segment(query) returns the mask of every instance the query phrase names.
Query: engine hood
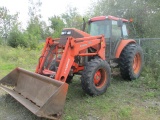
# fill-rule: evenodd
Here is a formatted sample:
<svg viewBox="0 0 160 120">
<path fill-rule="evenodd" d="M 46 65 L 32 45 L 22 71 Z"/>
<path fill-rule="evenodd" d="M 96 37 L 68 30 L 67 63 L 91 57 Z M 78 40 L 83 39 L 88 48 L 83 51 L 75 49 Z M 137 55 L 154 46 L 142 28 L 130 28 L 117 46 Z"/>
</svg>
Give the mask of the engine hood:
<svg viewBox="0 0 160 120">
<path fill-rule="evenodd" d="M 91 35 L 87 33 L 82 31 L 75 28 L 64 28 L 62 31 L 60 39 L 59 44 L 63 46 L 66 44 L 67 40 L 67 38 L 71 36 L 71 37 L 78 38 L 88 37 Z"/>
</svg>

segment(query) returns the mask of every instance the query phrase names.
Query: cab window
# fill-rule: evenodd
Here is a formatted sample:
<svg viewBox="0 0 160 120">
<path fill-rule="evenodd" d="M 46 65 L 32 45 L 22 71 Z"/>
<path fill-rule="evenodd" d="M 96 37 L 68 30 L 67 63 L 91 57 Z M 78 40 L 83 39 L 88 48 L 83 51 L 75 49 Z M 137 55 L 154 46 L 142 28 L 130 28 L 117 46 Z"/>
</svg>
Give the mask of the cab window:
<svg viewBox="0 0 160 120">
<path fill-rule="evenodd" d="M 121 28 L 119 26 L 118 28 L 117 21 L 112 21 L 112 39 L 115 40 L 119 40 L 121 37 Z"/>
<path fill-rule="evenodd" d="M 100 35 L 104 35 L 106 39 L 107 38 L 110 38 L 110 21 L 108 20 L 103 20 L 101 21 L 95 21 L 90 23 L 90 27 L 89 30 L 90 32 L 89 33 L 94 36 Z"/>
</svg>

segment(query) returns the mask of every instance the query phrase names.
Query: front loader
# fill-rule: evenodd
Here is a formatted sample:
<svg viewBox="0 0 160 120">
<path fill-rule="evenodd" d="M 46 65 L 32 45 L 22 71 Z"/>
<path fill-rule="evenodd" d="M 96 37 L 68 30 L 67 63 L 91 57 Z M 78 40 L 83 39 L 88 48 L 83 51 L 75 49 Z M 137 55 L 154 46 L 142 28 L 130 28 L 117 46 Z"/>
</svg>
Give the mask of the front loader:
<svg viewBox="0 0 160 120">
<path fill-rule="evenodd" d="M 56 39 L 53 39 L 50 37 L 46 39 L 46 42 L 39 60 L 35 73 L 30 72 L 21 68 L 16 68 L 6 76 L 0 80 L 0 87 L 22 104 L 33 113 L 38 116 L 47 118 L 54 119 L 60 118 L 63 112 L 63 108 L 64 106 L 68 88 L 68 84 L 72 79 L 75 74 L 81 75 L 81 81 L 82 89 L 88 94 L 92 96 L 102 94 L 106 91 L 110 84 L 111 74 L 110 64 L 112 61 L 117 63 L 120 68 L 121 75 L 125 79 L 130 79 L 130 80 L 138 78 L 141 72 L 143 60 L 143 56 L 142 49 L 136 44 L 135 40 L 127 39 L 127 32 L 126 25 L 129 21 L 125 19 L 118 18 L 111 16 L 100 16 L 89 19 L 89 34 L 77 29 L 73 28 L 66 28 L 62 30 L 61 37 Z"/>
</svg>

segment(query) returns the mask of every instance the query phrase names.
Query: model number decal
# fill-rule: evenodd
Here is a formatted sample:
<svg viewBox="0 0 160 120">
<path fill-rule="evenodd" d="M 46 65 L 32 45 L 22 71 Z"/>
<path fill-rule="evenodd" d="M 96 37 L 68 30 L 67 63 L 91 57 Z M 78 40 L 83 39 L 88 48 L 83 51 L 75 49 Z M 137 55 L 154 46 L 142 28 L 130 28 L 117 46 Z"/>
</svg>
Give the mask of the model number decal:
<svg viewBox="0 0 160 120">
<path fill-rule="evenodd" d="M 70 61 L 70 60 L 69 58 L 65 67 L 64 73 L 65 75 L 68 68 Z"/>
<path fill-rule="evenodd" d="M 80 45 L 80 47 L 84 47 L 88 45 L 87 44 L 84 44 Z"/>
</svg>

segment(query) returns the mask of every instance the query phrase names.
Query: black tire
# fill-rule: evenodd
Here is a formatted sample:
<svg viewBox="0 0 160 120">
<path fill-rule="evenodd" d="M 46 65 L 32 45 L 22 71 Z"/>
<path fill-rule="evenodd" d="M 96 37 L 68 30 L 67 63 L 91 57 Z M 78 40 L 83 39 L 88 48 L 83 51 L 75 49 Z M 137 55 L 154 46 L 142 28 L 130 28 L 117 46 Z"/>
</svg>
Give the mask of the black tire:
<svg viewBox="0 0 160 120">
<path fill-rule="evenodd" d="M 70 84 L 71 82 L 72 84 L 72 80 L 74 76 L 73 74 L 73 76 L 69 75 L 68 76 L 66 80 L 66 83 Z"/>
<path fill-rule="evenodd" d="M 140 75 L 142 70 L 144 59 L 143 51 L 141 47 L 139 45 L 132 43 L 133 44 L 128 44 L 122 51 L 121 55 L 120 56 L 119 62 L 120 72 L 123 79 L 132 80 L 137 79 Z"/>
<path fill-rule="evenodd" d="M 52 71 L 56 71 L 55 72 L 57 71 L 57 67 L 59 66 L 59 63 L 55 61 L 57 60 L 53 60 L 49 69 Z M 69 83 L 67 84 L 71 83 L 74 76 L 75 75 L 68 75 L 67 80 L 66 78 L 66 83 Z"/>
<path fill-rule="evenodd" d="M 93 59 L 87 63 L 82 73 L 81 80 L 82 89 L 88 94 L 92 96 L 95 95 L 99 95 L 105 93 L 110 84 L 111 72 L 110 66 L 109 65 L 106 61 L 99 58 L 94 58 L 96 59 Z"/>
<path fill-rule="evenodd" d="M 55 71 L 56 73 L 56 67 L 57 69 L 58 63 L 55 61 L 57 60 L 53 60 L 51 64 L 49 69 L 52 71 Z"/>
</svg>

